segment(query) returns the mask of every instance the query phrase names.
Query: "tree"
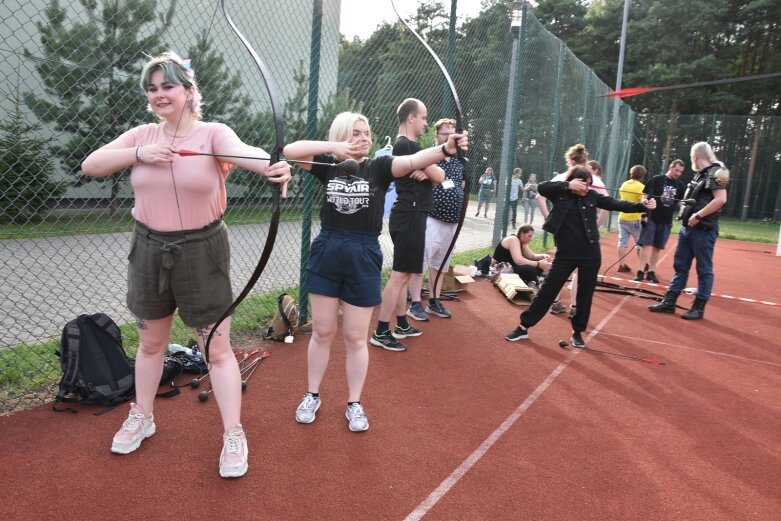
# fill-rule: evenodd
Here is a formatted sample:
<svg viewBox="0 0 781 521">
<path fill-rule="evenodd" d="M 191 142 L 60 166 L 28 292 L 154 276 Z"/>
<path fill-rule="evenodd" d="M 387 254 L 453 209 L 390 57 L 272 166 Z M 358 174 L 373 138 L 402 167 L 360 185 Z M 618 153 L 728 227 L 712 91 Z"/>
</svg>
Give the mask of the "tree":
<svg viewBox="0 0 781 521">
<path fill-rule="evenodd" d="M 776 0 L 693 0 L 686 2 L 675 0 L 630 0 L 623 82 L 624 86 L 662 86 L 754 75 L 781 70 L 781 3 Z M 564 23 L 561 14 L 567 4 L 579 4 L 578 0 L 540 0 L 535 12 L 551 31 L 558 36 L 608 85 L 615 84 L 618 62 L 621 24 L 624 0 L 591 0 L 581 31 L 574 30 L 577 26 Z M 777 80 L 760 81 L 637 96 L 626 100 L 636 112 L 663 113 L 707 113 L 777 115 L 781 113 L 781 96 Z"/>
<path fill-rule="evenodd" d="M 36 137 L 35 133 L 41 130 L 41 125 L 27 123 L 23 118 L 20 108 L 20 101 L 17 99 L 16 109 L 8 120 L 0 124 L 0 222 L 10 222 L 21 225 L 31 220 L 39 220 L 51 199 L 64 193 L 64 187 L 60 184 L 52 181 L 51 176 L 54 171 L 54 164 L 49 151 L 50 140 Z"/>
<path fill-rule="evenodd" d="M 79 0 L 85 19 L 69 20 L 68 13 L 57 0 L 52 0 L 44 11 L 45 21 L 37 23 L 45 56 L 36 65 L 46 97 L 30 92 L 23 99 L 40 120 L 71 136 L 64 145 L 51 145 L 51 152 L 60 157 L 77 185 L 86 181 L 80 172 L 80 161 L 103 143 L 113 140 L 123 132 L 149 119 L 145 109 L 146 103 L 138 94 L 138 79 L 144 59 L 144 52 L 162 51 L 161 38 L 170 25 L 176 2 L 172 1 L 169 9 L 158 16 L 156 0 Z M 116 210 L 119 185 L 122 175 L 110 176 L 105 182 L 111 183 L 111 203 L 112 213 Z M 33 59 L 32 53 L 25 51 L 26 57 Z"/>
<path fill-rule="evenodd" d="M 586 0 L 539 0 L 533 10 L 536 17 L 550 32 L 569 44 L 571 48 L 576 55 L 583 44 L 584 36 L 583 32 L 586 26 L 585 17 L 588 11 Z"/>
</svg>

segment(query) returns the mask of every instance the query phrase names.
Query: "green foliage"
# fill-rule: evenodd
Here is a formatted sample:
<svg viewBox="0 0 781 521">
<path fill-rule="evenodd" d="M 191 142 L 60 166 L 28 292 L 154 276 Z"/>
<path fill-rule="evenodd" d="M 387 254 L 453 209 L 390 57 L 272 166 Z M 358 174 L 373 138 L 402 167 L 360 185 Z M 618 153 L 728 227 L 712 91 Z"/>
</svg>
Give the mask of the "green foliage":
<svg viewBox="0 0 781 521">
<path fill-rule="evenodd" d="M 47 202 L 64 193 L 64 187 L 60 184 L 52 181 L 51 176 L 54 170 L 54 164 L 48 149 L 51 141 L 36 137 L 35 133 L 40 130 L 40 125 L 27 123 L 23 120 L 19 110 L 12 113 L 10 119 L 0 124 L 0 222 L 4 223 L 23 224 L 29 221 L 40 221 L 47 210 Z"/>
<path fill-rule="evenodd" d="M 176 5 L 173 1 L 165 13 L 158 15 L 156 0 L 141 0 L 126 2 L 79 0 L 88 21 L 69 20 L 67 12 L 57 0 L 52 0 L 44 12 L 45 22 L 36 22 L 45 56 L 35 65 L 47 97 L 39 96 L 31 92 L 25 96 L 26 103 L 41 121 L 52 124 L 55 129 L 72 135 L 64 145 L 52 145 L 52 153 L 62 158 L 65 166 L 79 184 L 85 180 L 80 174 L 80 164 L 84 157 L 103 143 L 114 139 L 130 128 L 150 118 L 145 111 L 146 102 L 139 94 L 138 79 L 145 52 L 164 50 L 160 39 L 170 23 Z M 109 179 L 116 195 L 117 175 Z M 34 58 L 30 51 L 25 51 L 27 58 Z"/>
<path fill-rule="evenodd" d="M 674 0 L 632 0 L 629 5 L 623 86 L 663 86 L 723 79 L 781 71 L 781 3 L 775 0 L 692 0 L 685 2 Z M 584 2 L 577 0 L 539 0 L 534 11 L 547 28 L 559 37 L 609 85 L 614 85 L 617 72 L 619 47 L 624 0 L 591 0 L 581 24 L 576 17 L 568 18 L 569 13 L 582 12 Z M 636 112 L 702 114 L 744 114 L 781 115 L 781 92 L 776 79 L 702 88 L 668 91 L 632 97 L 626 100 Z"/>
</svg>

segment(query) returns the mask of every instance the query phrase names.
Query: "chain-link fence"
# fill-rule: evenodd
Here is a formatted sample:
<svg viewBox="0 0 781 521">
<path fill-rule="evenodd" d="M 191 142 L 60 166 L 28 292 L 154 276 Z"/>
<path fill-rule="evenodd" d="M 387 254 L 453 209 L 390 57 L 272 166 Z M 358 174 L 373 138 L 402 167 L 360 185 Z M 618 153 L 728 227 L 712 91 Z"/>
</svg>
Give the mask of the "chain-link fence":
<svg viewBox="0 0 781 521">
<path fill-rule="evenodd" d="M 0 336 L 0 412 L 45 402 L 59 377 L 59 364 L 54 354 L 63 325 L 81 313 L 105 312 L 121 325 L 131 351 L 136 341 L 131 318 L 124 304 L 126 265 L 133 202 L 128 171 L 99 180 L 83 177 L 79 165 L 90 152 L 137 124 L 153 121 L 137 81 L 147 57 L 169 48 L 191 60 L 205 101 L 205 120 L 227 122 L 244 141 L 271 150 L 275 145 L 270 100 L 251 57 L 228 27 L 217 0 L 196 3 L 168 0 L 72 2 L 7 0 L 0 5 L 0 31 L 7 36 L 0 46 L 0 142 L 0 297 L 3 303 Z M 469 153 L 471 186 L 489 165 L 497 171 L 501 189 L 487 220 L 468 215 L 455 251 L 466 252 L 487 248 L 508 230 L 509 173 L 515 165 L 542 181 L 565 169 L 563 154 L 570 145 L 582 141 L 605 168 L 607 186 L 617 188 L 632 162 L 644 163 L 653 174 L 671 157 L 686 157 L 691 142 L 710 139 L 736 179 L 728 212 L 740 213 L 744 193 L 755 194 L 749 205 L 750 218 L 771 217 L 779 206 L 778 167 L 778 120 L 679 116 L 672 127 L 667 116 L 637 116 L 624 104 L 600 96 L 610 90 L 524 7 L 519 26 L 512 27 L 507 5 L 498 1 L 469 21 L 452 19 L 444 6 L 424 4 L 412 23 L 451 71 L 472 143 Z M 286 141 L 324 138 L 332 117 L 344 110 L 356 110 L 370 117 L 377 149 L 396 136 L 395 109 L 402 99 L 413 96 L 427 103 L 430 121 L 455 115 L 454 98 L 428 51 L 401 24 L 383 24 L 366 42 L 340 39 L 340 0 L 228 1 L 234 20 L 264 60 L 283 99 Z M 296 176 L 282 210 L 282 223 L 270 262 L 250 296 L 234 315 L 234 331 L 260 331 L 274 312 L 274 297 L 282 291 L 297 291 L 311 238 L 317 233 L 320 187 L 305 174 Z M 270 189 L 257 175 L 236 170 L 229 175 L 227 222 L 231 233 L 233 290 L 238 293 L 254 268 L 269 231 Z M 184 343 L 191 332 L 177 324 L 173 339 Z M 387 265 L 392 249 L 387 233 L 381 237 Z M 431 132 L 420 140 L 425 147 L 434 141 Z M 372 10 L 376 2 L 363 2 L 360 9 Z"/>
</svg>

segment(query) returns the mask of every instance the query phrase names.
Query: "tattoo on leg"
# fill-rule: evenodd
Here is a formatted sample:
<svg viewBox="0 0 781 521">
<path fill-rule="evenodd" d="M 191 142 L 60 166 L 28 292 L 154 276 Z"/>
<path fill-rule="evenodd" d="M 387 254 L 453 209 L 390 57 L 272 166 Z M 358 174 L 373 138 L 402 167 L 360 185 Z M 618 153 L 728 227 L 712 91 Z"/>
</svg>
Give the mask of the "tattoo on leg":
<svg viewBox="0 0 781 521">
<path fill-rule="evenodd" d="M 196 333 L 204 344 L 207 340 L 212 328 L 210 327 L 201 327 L 196 329 Z M 221 336 L 221 332 L 218 330 L 216 330 L 213 336 Z"/>
<path fill-rule="evenodd" d="M 140 330 L 144 330 L 148 329 L 148 327 L 147 323 L 144 319 L 138 318 L 136 318 L 136 324 L 138 329 Z"/>
</svg>

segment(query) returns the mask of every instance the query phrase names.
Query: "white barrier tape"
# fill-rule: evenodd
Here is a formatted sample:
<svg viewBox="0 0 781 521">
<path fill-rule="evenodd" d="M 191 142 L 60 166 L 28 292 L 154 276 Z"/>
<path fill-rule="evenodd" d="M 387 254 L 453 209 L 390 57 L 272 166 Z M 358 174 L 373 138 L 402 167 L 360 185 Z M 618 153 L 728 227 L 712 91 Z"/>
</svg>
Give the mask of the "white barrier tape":
<svg viewBox="0 0 781 521">
<path fill-rule="evenodd" d="M 733 300 L 736 300 L 744 302 L 755 303 L 772 306 L 781 307 L 781 304 L 773 302 L 734 296 L 717 294 L 712 294 L 711 297 L 716 297 Z M 686 288 L 683 292 L 688 295 L 695 295 L 697 291 L 697 288 Z"/>
<path fill-rule="evenodd" d="M 717 297 L 732 300 L 734 300 L 751 303 L 755 303 L 777 307 L 781 307 L 781 303 L 777 303 L 768 301 L 739 297 L 729 295 L 713 294 L 710 297 Z M 609 279 L 619 281 L 623 283 L 631 283 L 637 285 L 641 284 L 656 288 L 659 288 L 666 291 L 668 286 L 666 285 L 629 280 L 617 277 L 610 277 L 602 275 L 597 276 L 603 279 Z M 688 295 L 695 295 L 697 291 L 697 288 L 687 288 L 682 291 Z"/>
</svg>

